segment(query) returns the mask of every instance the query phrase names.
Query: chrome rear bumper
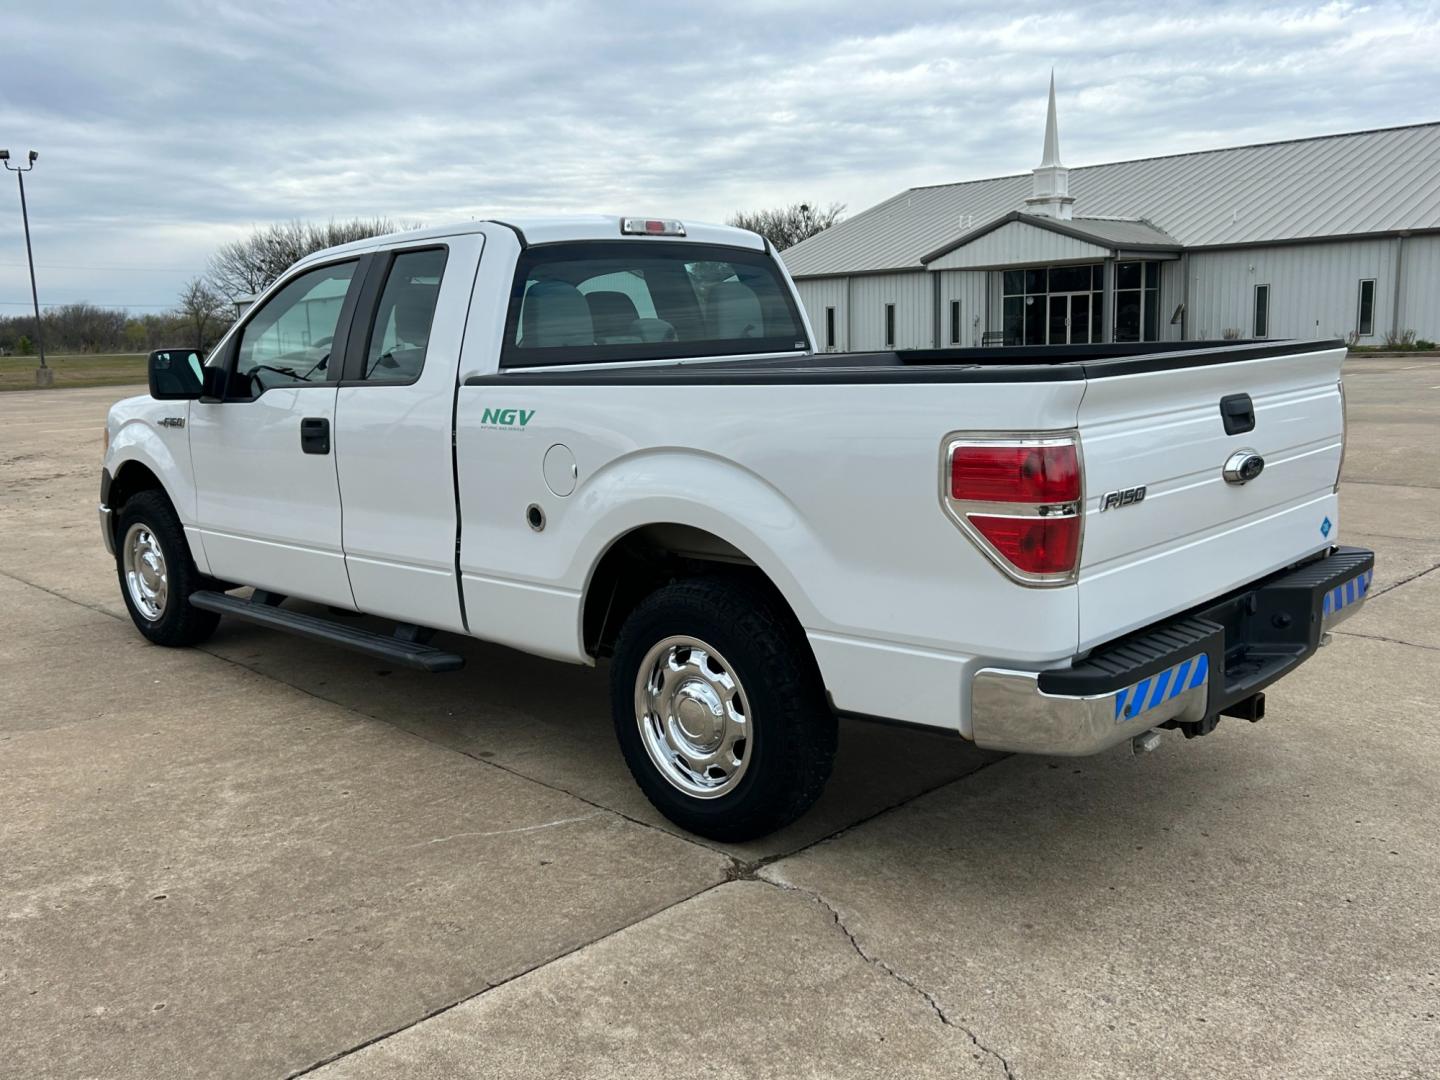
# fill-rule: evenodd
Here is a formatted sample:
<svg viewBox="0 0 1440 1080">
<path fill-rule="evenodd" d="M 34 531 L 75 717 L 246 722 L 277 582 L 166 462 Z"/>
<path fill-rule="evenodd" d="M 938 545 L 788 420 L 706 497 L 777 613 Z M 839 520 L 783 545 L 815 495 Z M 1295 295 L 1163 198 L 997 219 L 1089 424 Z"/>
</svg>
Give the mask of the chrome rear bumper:
<svg viewBox="0 0 1440 1080">
<path fill-rule="evenodd" d="M 1208 697 L 1209 669 L 1207 656 L 1203 652 L 1157 675 L 1113 692 L 1079 696 L 1049 694 L 1039 689 L 1039 673 L 990 668 L 979 670 L 972 684 L 972 717 L 974 742 L 983 748 L 1002 751 L 1067 756 L 1090 755 L 1130 739 L 1166 721 L 1196 722 L 1203 721 Z"/>
<path fill-rule="evenodd" d="M 971 685 L 971 723 L 974 742 L 987 749 L 1069 756 L 1093 754 L 1161 725 L 1183 725 L 1187 735 L 1208 733 L 1221 713 L 1257 718 L 1246 708 L 1263 689 L 1313 655 L 1335 625 L 1355 613 L 1367 599 L 1373 579 L 1374 555 L 1363 548 L 1336 548 L 1321 557 L 1253 583 L 1201 607 L 1101 647 L 1069 667 L 1035 672 L 991 666 L 977 671 Z"/>
</svg>

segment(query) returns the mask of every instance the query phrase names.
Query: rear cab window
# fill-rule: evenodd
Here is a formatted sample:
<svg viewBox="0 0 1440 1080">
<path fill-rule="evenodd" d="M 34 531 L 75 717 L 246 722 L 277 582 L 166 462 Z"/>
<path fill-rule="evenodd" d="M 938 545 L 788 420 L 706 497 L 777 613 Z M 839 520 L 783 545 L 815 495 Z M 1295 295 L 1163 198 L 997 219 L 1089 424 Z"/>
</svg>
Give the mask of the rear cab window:
<svg viewBox="0 0 1440 1080">
<path fill-rule="evenodd" d="M 521 254 L 513 286 L 501 359 L 501 367 L 591 363 L 805 351 L 811 347 L 791 292 L 773 259 L 764 251 L 701 244 L 636 240 L 564 243 L 538 246 Z"/>
</svg>

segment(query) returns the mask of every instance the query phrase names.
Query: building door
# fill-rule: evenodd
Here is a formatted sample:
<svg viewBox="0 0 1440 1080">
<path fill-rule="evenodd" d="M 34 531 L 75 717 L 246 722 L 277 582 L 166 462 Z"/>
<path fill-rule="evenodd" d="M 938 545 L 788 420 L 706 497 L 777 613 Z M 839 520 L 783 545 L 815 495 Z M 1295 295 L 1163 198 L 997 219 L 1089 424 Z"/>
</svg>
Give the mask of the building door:
<svg viewBox="0 0 1440 1080">
<path fill-rule="evenodd" d="M 1055 345 L 1089 343 L 1091 339 L 1090 332 L 1091 293 L 1087 292 L 1051 293 L 1048 297 L 1047 344 Z"/>
</svg>

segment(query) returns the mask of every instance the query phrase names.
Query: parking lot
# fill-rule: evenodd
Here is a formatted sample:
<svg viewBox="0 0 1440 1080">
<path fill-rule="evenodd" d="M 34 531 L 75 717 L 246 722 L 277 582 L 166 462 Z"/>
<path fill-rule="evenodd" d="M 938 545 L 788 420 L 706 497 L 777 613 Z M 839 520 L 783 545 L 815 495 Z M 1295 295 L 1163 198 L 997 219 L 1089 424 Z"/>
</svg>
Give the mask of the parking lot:
<svg viewBox="0 0 1440 1080">
<path fill-rule="evenodd" d="M 473 641 L 449 640 L 468 660 L 463 672 L 431 677 L 245 625 L 226 623 L 202 650 L 152 648 L 131 628 L 95 524 L 103 415 L 119 387 L 0 395 L 0 1019 L 0 1075 L 19 1077 L 831 1077 L 1438 1077 L 1440 1065 L 1440 360 L 1352 359 L 1346 371 L 1350 429 L 1339 535 L 1378 552 L 1373 597 L 1313 662 L 1271 690 L 1262 723 L 1226 719 L 1213 736 L 1189 742 L 1169 732 L 1156 753 L 1071 760 L 993 756 L 941 735 L 847 722 L 828 794 L 803 821 L 759 843 L 725 848 L 680 834 L 647 805 L 627 774 L 611 732 L 604 672 L 557 665 Z"/>
</svg>

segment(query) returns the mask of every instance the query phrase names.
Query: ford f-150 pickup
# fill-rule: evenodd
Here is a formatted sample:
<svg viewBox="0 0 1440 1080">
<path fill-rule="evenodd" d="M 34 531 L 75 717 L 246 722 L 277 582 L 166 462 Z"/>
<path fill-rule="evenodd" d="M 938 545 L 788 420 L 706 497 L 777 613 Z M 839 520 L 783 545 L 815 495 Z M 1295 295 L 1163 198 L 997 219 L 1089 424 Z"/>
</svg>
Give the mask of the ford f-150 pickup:
<svg viewBox="0 0 1440 1080">
<path fill-rule="evenodd" d="M 725 841 L 757 836 L 795 819 L 817 798 L 831 768 L 841 714 L 947 730 L 992 750 L 1080 756 L 1125 743 L 1149 749 L 1161 728 L 1208 735 L 1221 715 L 1260 719 L 1266 687 L 1312 654 L 1367 597 L 1374 554 L 1338 545 L 1344 428 L 1341 342 L 1156 343 L 821 355 L 781 258 L 754 233 L 657 219 L 590 217 L 469 224 L 362 241 L 305 257 L 257 299 L 208 356 L 165 350 L 151 356 L 149 395 L 118 402 L 109 413 L 99 518 L 137 629 L 158 645 L 195 645 L 231 616 L 437 673 L 464 663 L 440 635 L 468 635 L 573 664 L 608 659 L 615 731 L 630 771 L 655 806 L 683 828 Z M 362 625 L 329 609 L 370 614 Z"/>
</svg>

